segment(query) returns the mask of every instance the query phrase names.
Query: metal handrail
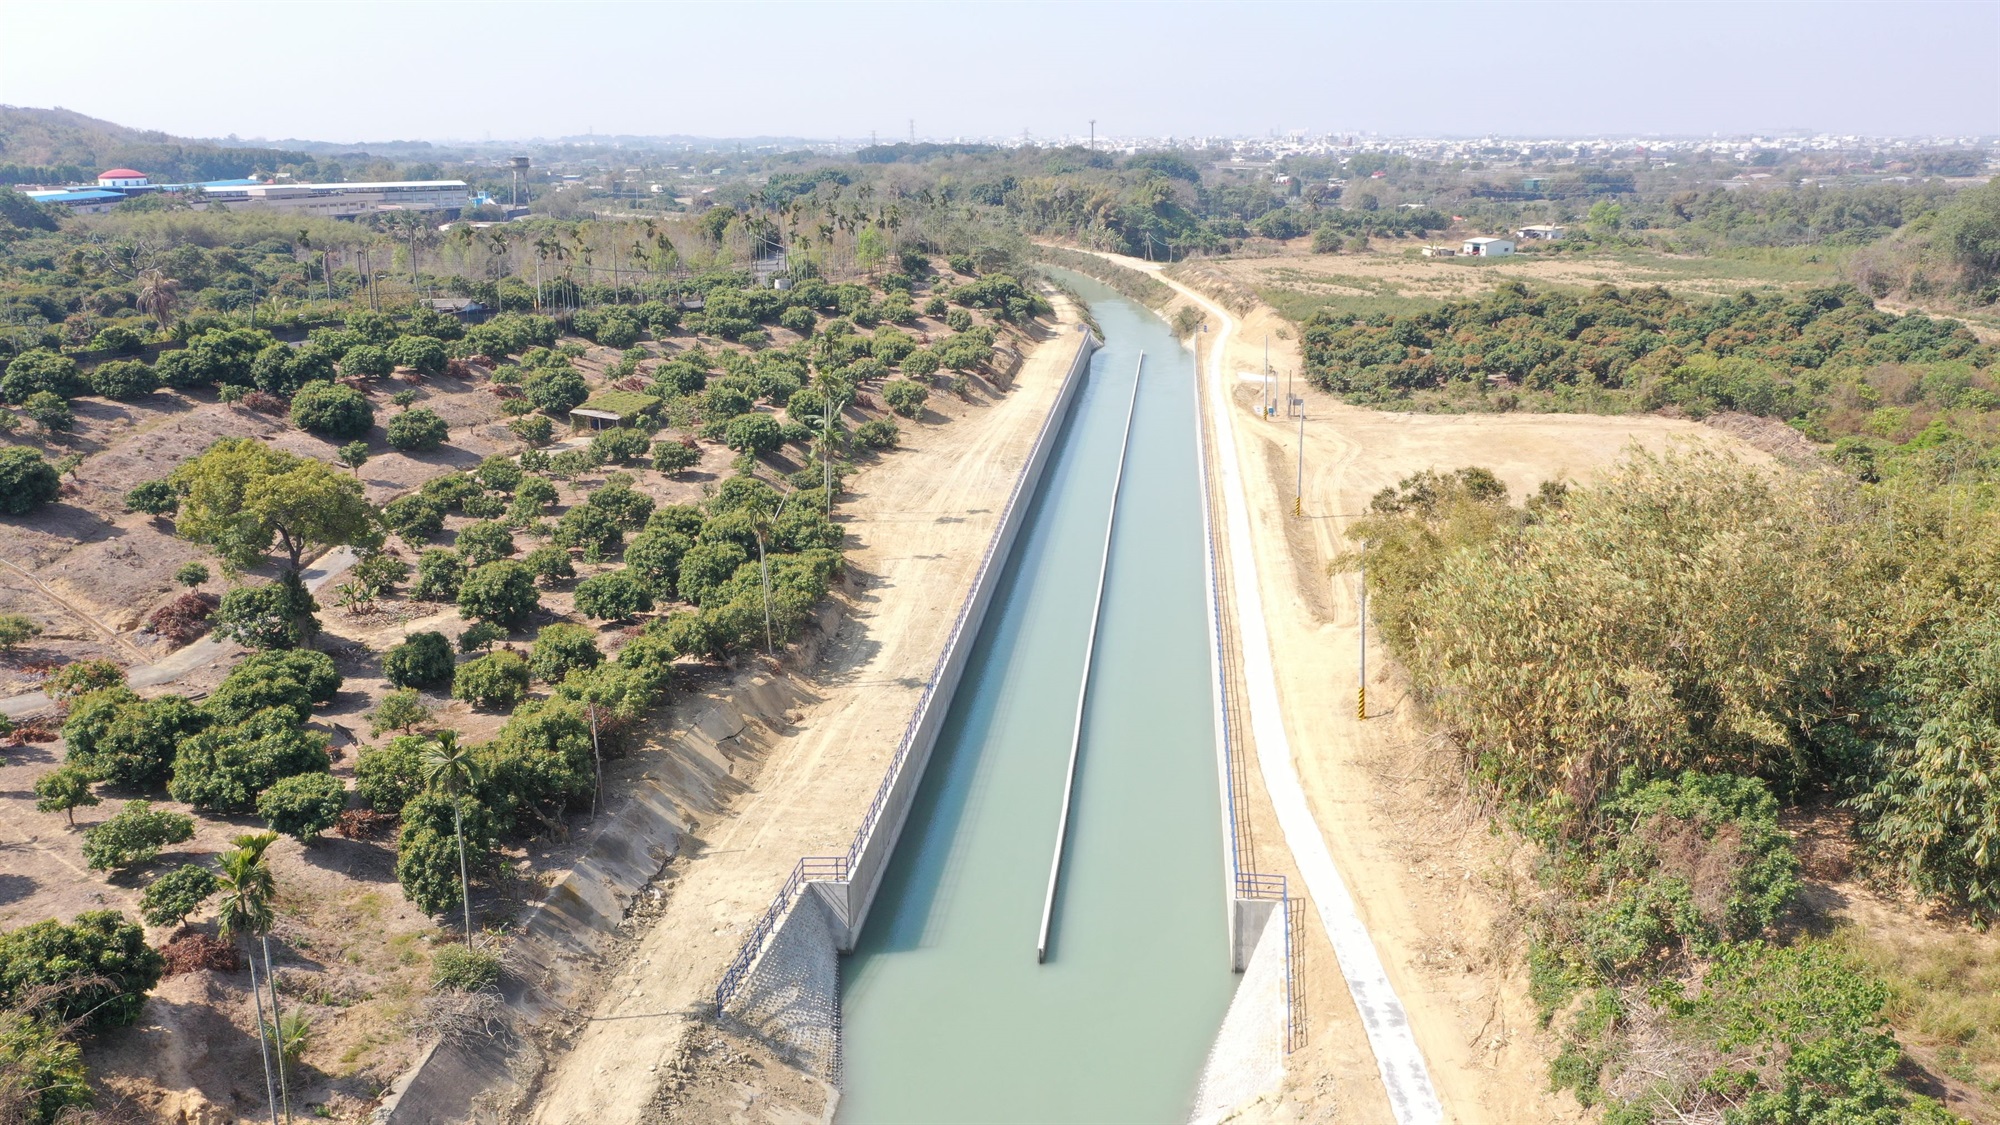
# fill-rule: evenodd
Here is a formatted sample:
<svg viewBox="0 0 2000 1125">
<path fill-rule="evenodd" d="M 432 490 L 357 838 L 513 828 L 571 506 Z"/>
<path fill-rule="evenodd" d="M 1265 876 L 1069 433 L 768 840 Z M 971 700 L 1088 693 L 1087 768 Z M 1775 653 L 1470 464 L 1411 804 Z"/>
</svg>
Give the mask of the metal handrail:
<svg viewBox="0 0 2000 1125">
<path fill-rule="evenodd" d="M 807 881 L 846 882 L 877 827 L 928 712 L 946 665 L 955 653 L 979 592 L 983 589 L 1004 529 L 1021 499 L 1032 459 L 1021 468 L 972 581 L 931 673 L 926 680 L 887 769 L 844 857 L 808 857 L 801 859 L 768 909 L 754 926 L 717 987 L 714 1001 L 719 1012 L 745 978 L 764 944 Z M 1060 424 L 1064 412 L 1050 411 L 1030 448 L 1040 448 L 1052 428 Z M 808 865 L 821 865 L 819 870 L 839 870 L 837 875 L 808 875 Z M 1085 328 L 1086 344 L 1093 335 Z"/>
</svg>

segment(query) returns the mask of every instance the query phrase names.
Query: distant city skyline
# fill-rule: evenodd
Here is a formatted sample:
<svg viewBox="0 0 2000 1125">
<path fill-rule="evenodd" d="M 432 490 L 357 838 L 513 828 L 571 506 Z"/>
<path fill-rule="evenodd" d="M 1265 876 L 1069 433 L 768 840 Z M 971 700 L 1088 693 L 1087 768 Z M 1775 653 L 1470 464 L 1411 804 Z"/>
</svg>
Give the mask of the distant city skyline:
<svg viewBox="0 0 2000 1125">
<path fill-rule="evenodd" d="M 1395 136 L 1625 137 L 1812 134 L 2000 136 L 2000 2 L 1241 4 L 1170 3 L 472 4 L 94 4 L 86 27 L 69 8 L 0 0 L 10 32 L 0 39 L 0 104 L 62 107 L 129 126 L 191 136 L 363 142 L 521 139 L 595 135 L 919 139 L 1085 136 L 1093 117 L 1100 137 L 1236 136 L 1347 131 Z"/>
</svg>

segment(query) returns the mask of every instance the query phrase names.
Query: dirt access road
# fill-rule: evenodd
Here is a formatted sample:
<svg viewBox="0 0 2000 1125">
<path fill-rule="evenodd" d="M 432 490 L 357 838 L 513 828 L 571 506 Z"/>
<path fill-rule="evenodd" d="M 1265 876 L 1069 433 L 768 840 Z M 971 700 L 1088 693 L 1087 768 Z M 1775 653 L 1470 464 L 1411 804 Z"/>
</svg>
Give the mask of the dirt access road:
<svg viewBox="0 0 2000 1125">
<path fill-rule="evenodd" d="M 858 494 L 840 508 L 855 542 L 849 566 L 869 579 L 855 612 L 825 649 L 814 689 L 821 700 L 776 738 L 750 790 L 727 817 L 702 832 L 702 847 L 670 890 L 664 910 L 608 980 L 590 1021 L 546 1076 L 529 1119 L 549 1125 L 609 1125 L 646 1120 L 663 1078 L 679 1069 L 689 1026 L 702 1011 L 727 961 L 802 855 L 843 854 L 881 778 L 923 683 L 928 678 L 1000 514 L 1078 346 L 1077 316 L 1060 301 L 1061 330 L 1031 351 L 1010 390 L 976 415 L 949 426 L 904 426 L 906 451 L 886 459 L 854 484 Z"/>
<path fill-rule="evenodd" d="M 1399 414 L 1348 407 L 1299 383 L 1291 389 L 1306 399 L 1303 515 L 1293 517 L 1298 418 L 1261 421 L 1263 347 L 1268 336 L 1273 366 L 1300 368 L 1292 326 L 1263 306 L 1237 319 L 1201 293 L 1160 277 L 1208 315 L 1210 331 L 1200 347 L 1205 376 L 1220 375 L 1231 401 L 1238 470 L 1250 501 L 1247 521 L 1286 743 L 1312 815 L 1408 1022 L 1446 1120 L 1468 1122 L 1567 1121 L 1585 1116 L 1568 1095 L 1544 1094 L 1553 1045 L 1543 1040 L 1527 985 L 1510 903 L 1533 891 L 1524 855 L 1487 832 L 1484 817 L 1464 799 L 1435 740 L 1395 689 L 1400 676 L 1380 649 L 1370 651 L 1371 706 L 1365 723 L 1354 714 L 1360 640 L 1354 575 L 1328 575 L 1328 563 L 1349 548 L 1344 532 L 1377 490 L 1421 469 L 1481 465 L 1493 470 L 1519 499 L 1547 479 L 1586 480 L 1635 446 L 1658 449 L 1677 439 L 1722 444 L 1755 461 L 1765 456 L 1706 426 L 1649 416 Z M 1248 1108 L 1239 1121 L 1369 1121 L 1386 1119 L 1392 1109 L 1346 979 L 1311 903 L 1303 971 L 1311 1029 L 1309 1047 L 1288 1059 L 1286 1085 L 1278 1101 Z M 1284 843 L 1265 792 L 1251 805 L 1261 862 Z M 1264 866 L 1297 872 L 1300 856 L 1278 856 Z M 1145 262 L 1119 258 L 1121 264 L 1159 274 Z"/>
</svg>

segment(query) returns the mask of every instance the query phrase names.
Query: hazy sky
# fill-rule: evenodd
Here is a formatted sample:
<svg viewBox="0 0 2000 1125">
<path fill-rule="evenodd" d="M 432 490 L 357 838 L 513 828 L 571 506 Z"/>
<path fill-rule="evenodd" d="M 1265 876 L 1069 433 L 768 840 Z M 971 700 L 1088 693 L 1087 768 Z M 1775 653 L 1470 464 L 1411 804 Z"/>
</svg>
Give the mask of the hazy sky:
<svg viewBox="0 0 2000 1125">
<path fill-rule="evenodd" d="M 0 104 L 65 107 L 125 124 L 193 136 L 298 137 L 336 141 L 554 136 L 587 133 L 905 137 L 912 117 L 918 136 L 1083 133 L 1095 117 L 1100 135 L 1260 134 L 1270 130 L 1363 130 L 1407 134 L 1736 133 L 1797 128 L 1834 132 L 2000 134 L 2000 2 L 1625 3 L 624 3 L 59 3 L 0 0 Z"/>
</svg>

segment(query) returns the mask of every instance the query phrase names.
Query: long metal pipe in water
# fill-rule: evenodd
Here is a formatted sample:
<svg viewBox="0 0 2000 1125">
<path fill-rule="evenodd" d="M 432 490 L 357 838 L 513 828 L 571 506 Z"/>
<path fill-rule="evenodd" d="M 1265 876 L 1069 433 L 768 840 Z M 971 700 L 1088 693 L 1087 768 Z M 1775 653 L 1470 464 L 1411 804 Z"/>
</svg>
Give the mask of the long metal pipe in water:
<svg viewBox="0 0 2000 1125">
<path fill-rule="evenodd" d="M 1134 383 L 1123 434 L 1105 535 L 1104 548 L 1082 668 L 1071 749 L 1068 758 L 1054 849 L 1037 944 L 1037 962 L 1045 963 L 1070 812 L 1093 656 L 1107 575 L 1118 508 L 1118 494 L 1121 488 L 1144 356 L 1142 352 L 1135 370 Z"/>
</svg>

